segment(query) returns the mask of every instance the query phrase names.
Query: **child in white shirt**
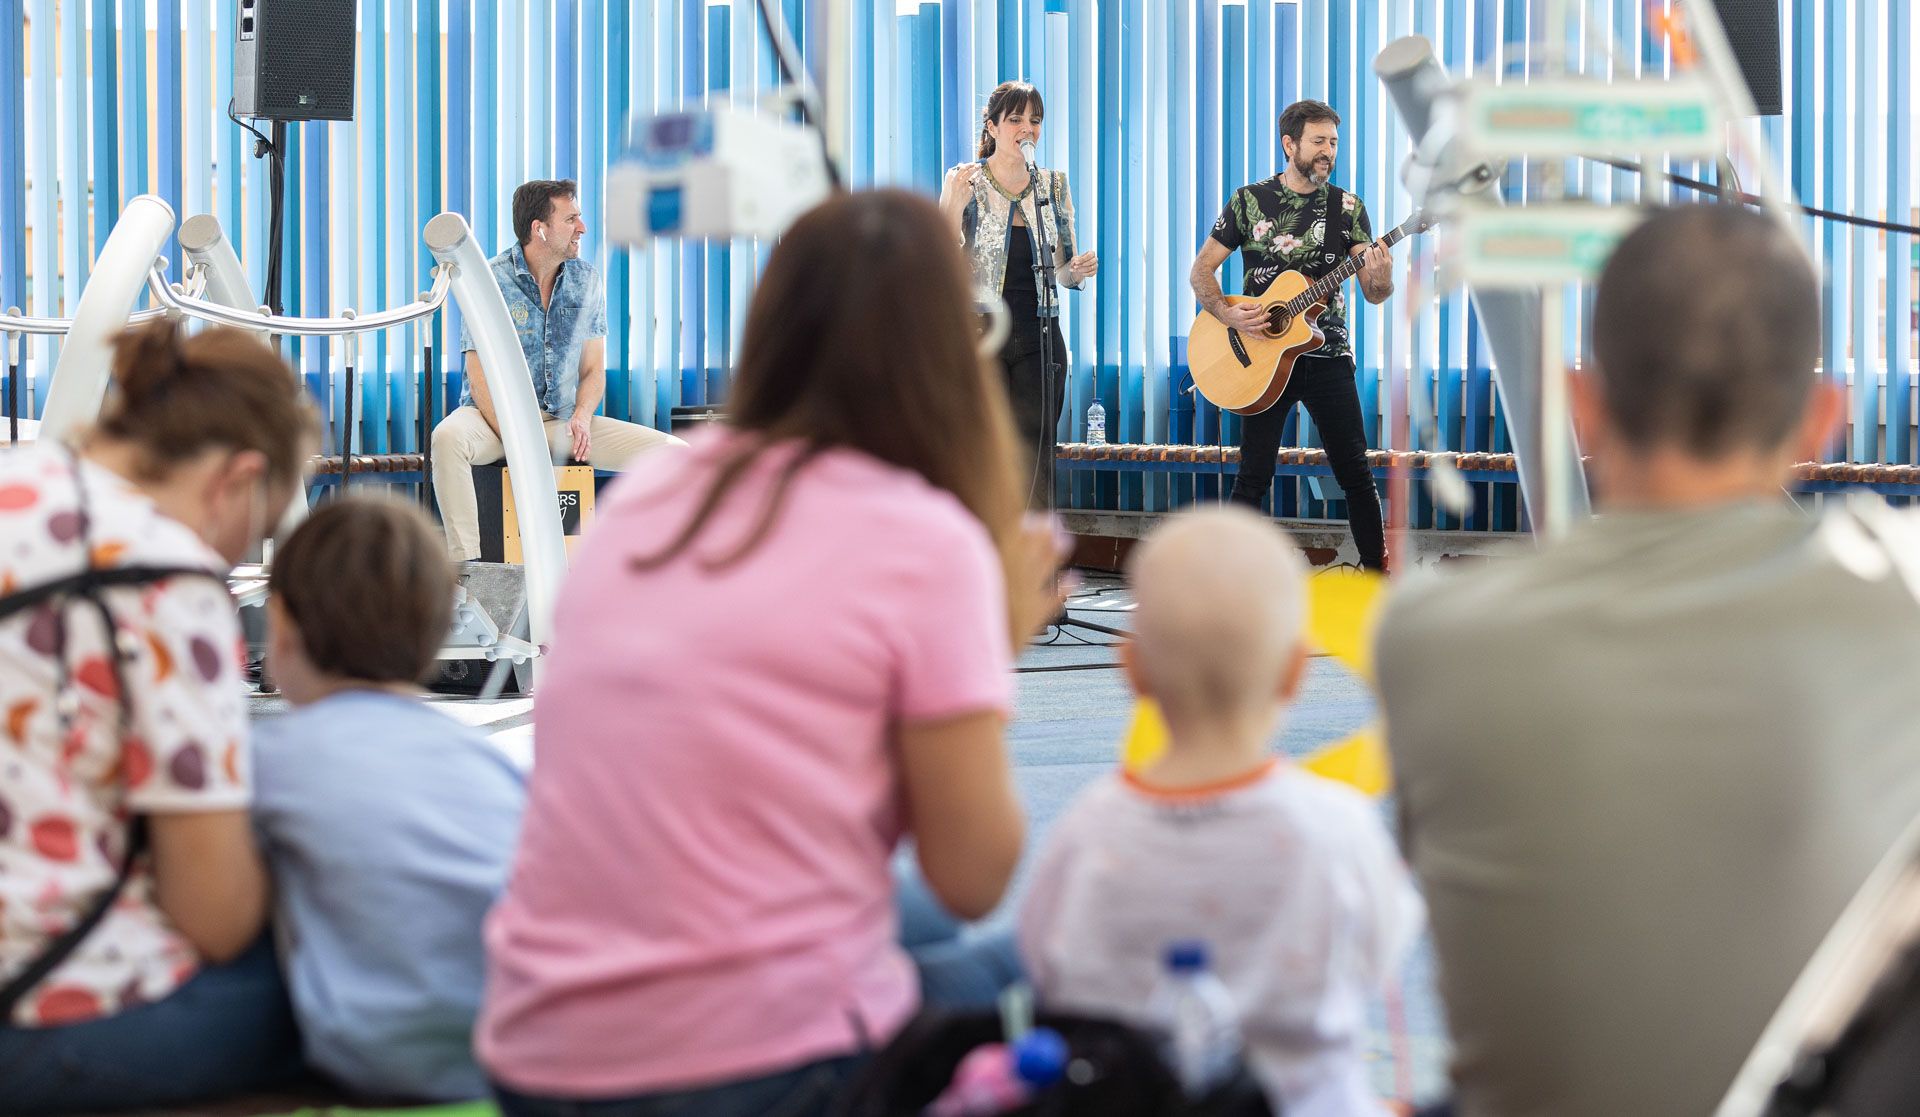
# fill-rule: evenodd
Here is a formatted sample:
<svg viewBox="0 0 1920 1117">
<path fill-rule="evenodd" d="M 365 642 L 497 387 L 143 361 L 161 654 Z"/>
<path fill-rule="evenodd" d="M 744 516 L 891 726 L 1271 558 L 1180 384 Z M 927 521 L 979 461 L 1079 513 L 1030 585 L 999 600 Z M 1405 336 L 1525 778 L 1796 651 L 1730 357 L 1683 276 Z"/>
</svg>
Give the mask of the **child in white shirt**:
<svg viewBox="0 0 1920 1117">
<path fill-rule="evenodd" d="M 1170 732 L 1166 754 L 1142 771 L 1105 777 L 1072 804 L 1047 841 L 1020 914 L 1021 953 L 1043 1004 L 1140 1023 L 1168 942 L 1198 938 L 1210 943 L 1213 967 L 1237 1001 L 1250 1066 L 1288 1117 L 1329 1117 L 1383 1112 L 1361 1060 L 1368 1000 L 1395 971 L 1424 920 L 1424 910 L 1373 804 L 1353 789 L 1302 771 L 1270 754 L 1268 742 L 1304 675 L 1304 561 L 1274 525 L 1244 510 L 1222 507 L 1180 514 L 1155 531 L 1134 554 L 1129 575 L 1137 602 L 1133 641 L 1122 650 L 1131 686 L 1158 704 Z"/>
</svg>

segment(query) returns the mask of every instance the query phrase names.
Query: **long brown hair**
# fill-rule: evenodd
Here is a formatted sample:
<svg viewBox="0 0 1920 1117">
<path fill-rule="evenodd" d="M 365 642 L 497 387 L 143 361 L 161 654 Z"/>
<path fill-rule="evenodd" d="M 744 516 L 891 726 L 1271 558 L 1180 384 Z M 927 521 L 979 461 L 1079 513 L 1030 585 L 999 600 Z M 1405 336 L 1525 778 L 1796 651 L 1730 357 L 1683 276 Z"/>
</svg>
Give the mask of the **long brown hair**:
<svg viewBox="0 0 1920 1117">
<path fill-rule="evenodd" d="M 777 442 L 799 442 L 801 449 L 783 469 L 745 542 L 706 566 L 716 570 L 745 558 L 769 533 L 795 475 L 826 449 L 847 448 L 913 472 L 953 495 L 986 527 L 1003 553 L 1017 529 L 1022 506 L 1019 452 L 1003 387 L 979 353 L 970 271 L 953 237 L 950 223 L 932 202 L 908 191 L 882 190 L 838 194 L 799 218 L 772 253 L 750 306 L 728 410 L 728 424 L 750 436 L 723 461 L 693 515 L 663 551 L 632 560 L 636 570 L 658 567 L 687 549 L 737 482 L 766 449 Z"/>
<path fill-rule="evenodd" d="M 982 115 L 982 130 L 978 148 L 978 157 L 985 158 L 993 154 L 996 144 L 987 126 L 998 122 L 1012 112 L 1027 111 L 1031 117 L 1043 118 L 1045 110 L 1041 96 L 1034 85 L 1023 80 L 1011 80 L 998 85 L 989 96 Z"/>
<path fill-rule="evenodd" d="M 137 449 L 135 467 L 143 480 L 159 480 L 175 466 L 211 448 L 259 451 L 265 458 L 268 484 L 276 489 L 289 488 L 300 479 L 305 460 L 319 441 L 317 415 L 289 365 L 266 344 L 244 331 L 218 326 L 189 337 L 171 320 L 163 319 L 124 332 L 113 342 L 112 388 L 92 433 L 128 444 Z"/>
</svg>

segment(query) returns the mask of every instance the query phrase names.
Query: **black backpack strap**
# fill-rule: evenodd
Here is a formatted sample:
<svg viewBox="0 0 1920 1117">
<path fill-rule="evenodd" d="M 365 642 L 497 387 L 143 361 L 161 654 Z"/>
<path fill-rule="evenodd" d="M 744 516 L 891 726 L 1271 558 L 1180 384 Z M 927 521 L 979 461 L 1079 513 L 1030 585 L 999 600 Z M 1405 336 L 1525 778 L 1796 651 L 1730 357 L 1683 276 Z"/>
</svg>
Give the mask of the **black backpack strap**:
<svg viewBox="0 0 1920 1117">
<path fill-rule="evenodd" d="M 25 588 L 0 598 L 0 619 L 62 597 L 85 596 L 95 589 L 148 585 L 179 576 L 194 576 L 216 580 L 225 588 L 227 581 L 206 568 L 186 566 L 126 566 L 107 568 L 87 568 L 67 577 Z"/>
<path fill-rule="evenodd" d="M 109 568 L 88 568 L 67 577 L 24 589 L 0 598 L 0 619 L 62 598 L 80 597 L 92 604 L 101 617 L 125 717 L 129 698 L 123 673 L 123 659 L 113 619 L 98 591 L 108 588 L 147 585 L 178 576 L 209 578 L 226 587 L 225 579 L 204 568 L 183 566 L 129 566 Z M 136 813 L 129 824 L 126 848 L 115 878 L 78 920 L 46 945 L 20 972 L 7 979 L 0 991 L 0 1028 L 6 1025 L 25 996 L 70 957 L 103 920 L 120 897 L 148 843 L 148 819 Z"/>
<path fill-rule="evenodd" d="M 66 960 L 99 925 L 124 891 L 138 859 L 145 851 L 149 839 L 146 816 L 135 815 L 130 824 L 126 849 L 114 881 L 101 894 L 79 920 L 46 945 L 39 954 L 19 973 L 9 979 L 0 991 L 0 1027 L 6 1026 L 18 1005 L 29 992 Z"/>
</svg>

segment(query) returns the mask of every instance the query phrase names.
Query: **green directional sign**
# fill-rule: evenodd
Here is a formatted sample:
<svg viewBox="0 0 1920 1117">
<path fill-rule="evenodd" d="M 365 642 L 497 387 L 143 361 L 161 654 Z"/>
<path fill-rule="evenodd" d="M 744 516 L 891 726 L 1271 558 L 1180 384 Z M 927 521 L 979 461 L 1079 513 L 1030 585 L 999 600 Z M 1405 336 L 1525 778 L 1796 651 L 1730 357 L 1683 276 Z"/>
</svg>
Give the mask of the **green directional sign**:
<svg viewBox="0 0 1920 1117">
<path fill-rule="evenodd" d="M 1642 211 L 1632 207 L 1563 203 L 1504 207 L 1473 205 L 1462 210 L 1451 224 L 1456 239 L 1450 268 L 1459 279 L 1482 287 L 1533 287 L 1595 280 L 1620 239 L 1645 216 Z"/>
<path fill-rule="evenodd" d="M 1480 156 L 1502 158 L 1588 154 L 1646 156 L 1675 155 L 1711 158 L 1725 151 L 1724 118 L 1710 85 L 1697 77 L 1611 82 L 1586 79 L 1564 79 L 1502 84 L 1468 82 L 1461 88 L 1464 139 Z"/>
</svg>

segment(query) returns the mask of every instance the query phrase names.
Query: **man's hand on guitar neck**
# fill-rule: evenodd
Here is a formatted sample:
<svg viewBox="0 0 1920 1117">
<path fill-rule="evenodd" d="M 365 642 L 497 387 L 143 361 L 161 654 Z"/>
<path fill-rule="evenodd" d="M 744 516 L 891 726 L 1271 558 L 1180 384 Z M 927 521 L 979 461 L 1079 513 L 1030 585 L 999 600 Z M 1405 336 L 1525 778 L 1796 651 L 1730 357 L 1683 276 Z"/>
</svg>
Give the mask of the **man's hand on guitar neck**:
<svg viewBox="0 0 1920 1117">
<path fill-rule="evenodd" d="M 1393 261 L 1391 251 L 1385 243 L 1377 241 L 1367 246 L 1356 246 L 1354 253 L 1363 257 L 1358 273 L 1358 278 L 1364 295 L 1370 303 L 1379 304 L 1391 295 L 1394 289 L 1392 274 Z"/>
</svg>

